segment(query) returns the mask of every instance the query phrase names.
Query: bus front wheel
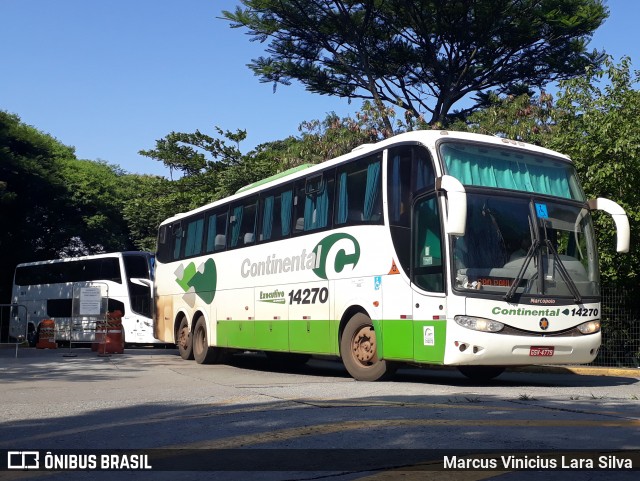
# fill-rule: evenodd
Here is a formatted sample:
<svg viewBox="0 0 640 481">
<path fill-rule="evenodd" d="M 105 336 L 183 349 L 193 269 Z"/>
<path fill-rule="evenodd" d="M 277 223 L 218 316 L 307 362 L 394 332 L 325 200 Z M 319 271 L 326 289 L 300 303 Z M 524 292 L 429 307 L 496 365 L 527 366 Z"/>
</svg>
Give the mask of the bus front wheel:
<svg viewBox="0 0 640 481">
<path fill-rule="evenodd" d="M 371 320 L 365 313 L 356 313 L 346 324 L 340 340 L 340 347 L 341 357 L 346 368 L 350 375 L 357 380 L 364 381 L 374 381 L 386 379 L 392 375 L 394 371 L 393 367 L 389 362 L 379 359 L 377 348 L 376 334 Z"/>
<path fill-rule="evenodd" d="M 214 347 L 210 347 L 208 343 L 206 320 L 201 315 L 196 323 L 193 338 L 193 354 L 195 359 L 198 364 L 209 364 L 219 362 L 221 349 Z"/>
<path fill-rule="evenodd" d="M 177 341 L 176 343 L 181 357 L 185 360 L 194 360 L 193 352 L 192 337 L 189 327 L 188 322 L 185 317 L 181 322 L 177 334 Z"/>
</svg>

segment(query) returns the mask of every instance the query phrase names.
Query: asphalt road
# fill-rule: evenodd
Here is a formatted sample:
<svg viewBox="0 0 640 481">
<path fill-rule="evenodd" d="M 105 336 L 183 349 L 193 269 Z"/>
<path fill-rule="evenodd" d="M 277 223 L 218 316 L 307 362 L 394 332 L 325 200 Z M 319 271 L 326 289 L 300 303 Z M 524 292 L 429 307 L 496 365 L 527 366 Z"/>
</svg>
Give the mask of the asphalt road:
<svg viewBox="0 0 640 481">
<path fill-rule="evenodd" d="M 17 359 L 11 349 L 0 349 L 0 450 L 28 450 L 51 453 L 100 455 L 124 448 L 127 453 L 151 453 L 155 471 L 118 471 L 117 479 L 179 479 L 275 479 L 435 479 L 565 479 L 572 471 L 583 479 L 637 479 L 638 472 L 623 468 L 612 473 L 609 463 L 624 463 L 630 455 L 639 467 L 638 453 L 610 454 L 620 450 L 640 450 L 640 374 L 637 370 L 555 369 L 508 371 L 491 383 L 476 384 L 452 369 L 402 369 L 391 382 L 370 383 L 353 381 L 339 362 L 313 359 L 307 365 L 289 370 L 275 367 L 259 354 L 238 355 L 227 365 L 201 365 L 181 360 L 174 349 L 127 349 L 125 354 L 100 357 L 88 349 L 20 350 Z M 113 479 L 114 471 L 36 471 L 0 470 L 0 479 Z M 511 456 L 540 470 L 520 471 L 504 467 L 504 459 L 488 470 L 456 470 L 446 463 L 463 463 L 472 452 L 489 464 L 491 456 Z M 576 465 L 568 464 L 566 469 L 547 469 L 544 459 L 565 453 L 567 463 L 583 463 L 579 472 Z M 595 464 L 605 463 L 604 470 L 589 469 L 589 456 L 596 455 Z M 159 471 L 158 466 L 182 471 Z M 208 471 L 237 468 L 243 471 Z"/>
</svg>

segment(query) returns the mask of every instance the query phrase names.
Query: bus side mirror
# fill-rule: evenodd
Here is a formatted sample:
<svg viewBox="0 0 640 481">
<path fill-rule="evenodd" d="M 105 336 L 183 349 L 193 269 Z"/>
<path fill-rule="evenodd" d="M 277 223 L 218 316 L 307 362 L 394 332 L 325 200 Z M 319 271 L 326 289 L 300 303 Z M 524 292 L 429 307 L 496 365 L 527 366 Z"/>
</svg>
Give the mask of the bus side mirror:
<svg viewBox="0 0 640 481">
<path fill-rule="evenodd" d="M 130 281 L 135 284 L 145 287 L 151 288 L 152 287 L 152 283 L 149 279 L 141 278 L 130 278 Z"/>
<path fill-rule="evenodd" d="M 448 175 L 444 175 L 436 179 L 436 189 L 446 192 L 448 203 L 445 226 L 446 233 L 450 235 L 464 236 L 467 216 L 467 205 L 466 192 L 464 187 L 459 180 L 454 177 Z"/>
<path fill-rule="evenodd" d="M 630 227 L 627 215 L 623 208 L 615 202 L 605 198 L 597 198 L 588 201 L 589 208 L 592 210 L 601 210 L 611 215 L 616 226 L 617 236 L 617 252 L 625 253 L 629 251 L 630 243 Z"/>
</svg>

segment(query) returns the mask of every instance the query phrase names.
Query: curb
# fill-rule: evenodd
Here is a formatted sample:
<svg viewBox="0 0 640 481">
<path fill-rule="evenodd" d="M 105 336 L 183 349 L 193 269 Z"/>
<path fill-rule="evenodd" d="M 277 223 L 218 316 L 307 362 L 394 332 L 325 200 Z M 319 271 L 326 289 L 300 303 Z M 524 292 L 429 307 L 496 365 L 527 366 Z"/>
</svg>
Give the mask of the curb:
<svg viewBox="0 0 640 481">
<path fill-rule="evenodd" d="M 537 366 L 508 367 L 506 371 L 543 373 L 600 376 L 629 377 L 633 377 L 640 378 L 640 368 L 619 368 L 607 367 L 585 366 L 563 366 L 541 365 Z"/>
</svg>

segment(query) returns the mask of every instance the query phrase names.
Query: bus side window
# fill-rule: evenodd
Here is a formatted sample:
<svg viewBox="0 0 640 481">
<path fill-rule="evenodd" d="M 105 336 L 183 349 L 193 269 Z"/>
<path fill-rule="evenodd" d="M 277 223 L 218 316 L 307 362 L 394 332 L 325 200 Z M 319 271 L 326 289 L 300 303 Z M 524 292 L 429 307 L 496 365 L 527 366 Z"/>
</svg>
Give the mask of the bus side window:
<svg viewBox="0 0 640 481">
<path fill-rule="evenodd" d="M 226 246 L 227 213 L 226 209 L 222 212 L 218 211 L 207 215 L 207 235 L 206 252 L 209 253 L 216 252 L 224 250 Z"/>
<path fill-rule="evenodd" d="M 361 159 L 338 170 L 335 215 L 335 225 L 382 222 L 381 167 L 382 153 L 372 156 Z"/>
<path fill-rule="evenodd" d="M 444 292 L 444 276 L 442 254 L 440 218 L 435 194 L 423 200 L 419 201 L 415 208 L 414 232 L 413 282 L 424 290 L 435 292 Z"/>
<path fill-rule="evenodd" d="M 260 208 L 261 216 L 259 241 L 263 242 L 273 240 L 277 240 L 288 236 L 291 231 L 291 217 L 293 202 L 293 190 L 291 185 L 286 190 L 275 192 L 270 192 L 262 196 L 260 202 Z"/>
<path fill-rule="evenodd" d="M 184 257 L 192 257 L 202 254 L 204 227 L 204 217 L 200 214 L 199 216 L 189 219 L 186 223 L 185 242 Z"/>
<path fill-rule="evenodd" d="M 249 200 L 245 200 L 243 204 L 232 206 L 230 212 L 229 224 L 230 236 L 230 240 L 229 247 L 233 248 L 255 244 L 255 225 L 257 197 Z"/>
<path fill-rule="evenodd" d="M 298 183 L 296 187 L 296 194 L 294 203 L 296 204 L 295 213 L 296 222 L 294 228 L 295 233 L 312 231 L 325 228 L 330 226 L 331 212 L 333 204 L 334 170 L 316 174 Z"/>
<path fill-rule="evenodd" d="M 172 260 L 179 260 L 181 257 L 182 248 L 183 232 L 181 222 L 177 222 L 171 225 L 172 249 Z"/>
<path fill-rule="evenodd" d="M 160 262 L 169 262 L 171 259 L 171 245 L 170 226 L 166 225 L 162 225 L 159 230 L 157 245 L 157 257 Z"/>
</svg>

